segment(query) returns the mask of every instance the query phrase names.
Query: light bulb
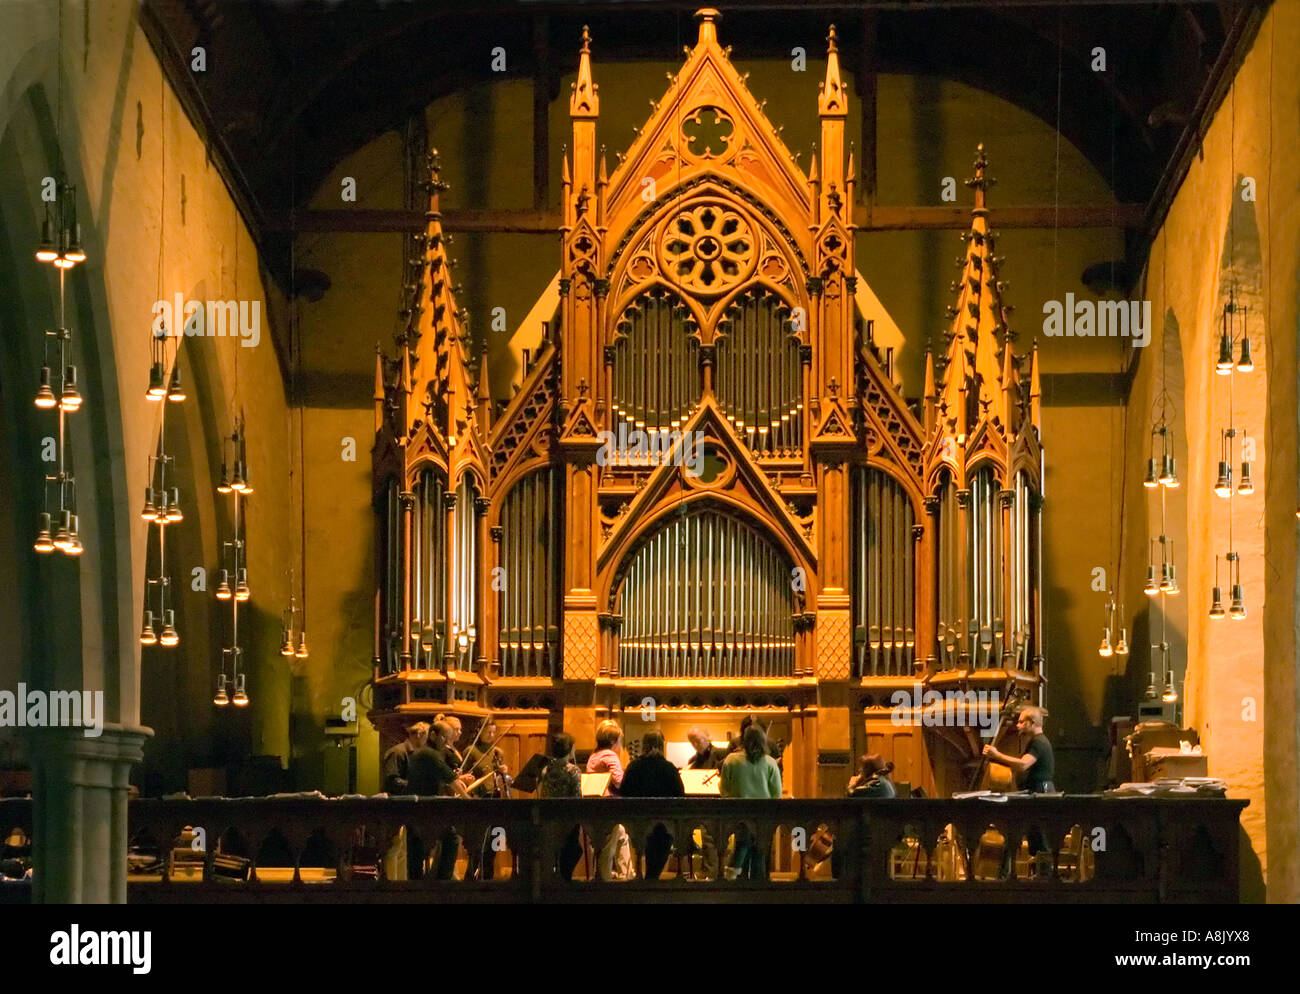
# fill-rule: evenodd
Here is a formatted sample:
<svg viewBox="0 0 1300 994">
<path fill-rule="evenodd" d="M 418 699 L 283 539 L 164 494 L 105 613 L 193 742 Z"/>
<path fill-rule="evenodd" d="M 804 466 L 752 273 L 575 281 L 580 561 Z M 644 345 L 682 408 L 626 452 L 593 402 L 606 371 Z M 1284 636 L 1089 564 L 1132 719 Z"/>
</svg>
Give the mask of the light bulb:
<svg viewBox="0 0 1300 994">
<path fill-rule="evenodd" d="M 1148 459 L 1147 472 L 1143 482 L 1145 488 L 1153 489 L 1159 486 L 1157 463 L 1155 458 Z"/>
<path fill-rule="evenodd" d="M 1235 367 L 1238 372 L 1248 373 L 1253 371 L 1254 367 L 1253 359 L 1251 353 L 1249 337 L 1243 335 L 1240 353 L 1240 358 Z"/>
<path fill-rule="evenodd" d="M 78 390 L 76 370 L 75 365 L 68 365 L 65 370 L 65 377 L 60 400 L 61 407 L 69 413 L 78 411 L 82 404 L 82 398 Z"/>
<path fill-rule="evenodd" d="M 1229 615 L 1232 619 L 1237 620 L 1243 619 L 1247 616 L 1247 612 L 1244 606 L 1244 596 L 1243 589 L 1241 584 L 1233 584 L 1231 588 L 1231 602 L 1229 610 Z"/>
<path fill-rule="evenodd" d="M 285 657 L 289 657 L 294 655 L 294 649 L 292 639 L 292 631 L 286 626 L 282 631 L 282 641 L 280 649 L 280 654 Z"/>
<path fill-rule="evenodd" d="M 247 581 L 247 568 L 241 567 L 238 572 L 235 590 L 235 599 L 238 601 L 246 601 L 250 599 L 251 593 Z"/>
<path fill-rule="evenodd" d="M 214 594 L 218 600 L 228 601 L 232 598 L 232 593 L 229 583 L 229 575 L 227 569 L 221 569 L 219 575 L 219 583 Z"/>
<path fill-rule="evenodd" d="M 1130 650 L 1127 639 L 1127 630 L 1122 628 L 1120 637 L 1114 649 L 1116 655 L 1125 656 L 1129 655 Z"/>
<path fill-rule="evenodd" d="M 1254 488 L 1251 472 L 1251 463 L 1248 461 L 1242 461 L 1241 477 L 1237 491 L 1240 496 L 1247 496 L 1253 494 Z"/>
<path fill-rule="evenodd" d="M 1209 612 L 1209 616 L 1214 619 L 1221 619 L 1226 615 L 1222 599 L 1222 592 L 1219 586 L 1213 587 L 1212 605 Z"/>
<path fill-rule="evenodd" d="M 1231 465 L 1226 461 L 1221 460 L 1218 464 L 1218 477 L 1214 489 L 1215 494 L 1223 498 L 1229 497 L 1232 493 L 1231 470 Z"/>
<path fill-rule="evenodd" d="M 41 409 L 51 409 L 56 407 L 58 402 L 51 389 L 51 369 L 47 366 L 42 366 L 40 373 L 40 383 L 34 400 L 35 406 Z"/>
<path fill-rule="evenodd" d="M 1172 703 L 1177 701 L 1178 695 L 1174 685 L 1172 669 L 1166 673 L 1165 685 L 1161 698 L 1164 703 Z"/>
<path fill-rule="evenodd" d="M 146 396 L 150 401 L 161 401 L 167 394 L 167 389 L 164 380 L 164 367 L 162 361 L 155 361 L 151 366 L 149 383 Z"/>
<path fill-rule="evenodd" d="M 161 645 L 168 647 L 175 647 L 179 642 L 179 636 L 174 626 L 174 610 L 168 609 L 165 613 L 165 623 L 158 640 Z"/>
<path fill-rule="evenodd" d="M 54 551 L 55 546 L 51 536 L 51 515 L 47 512 L 40 512 L 39 519 L 38 534 L 34 546 L 35 551 L 42 554 Z"/>
<path fill-rule="evenodd" d="M 1106 628 L 1099 649 L 1099 655 L 1103 657 L 1110 657 L 1114 653 L 1110 641 L 1110 631 Z"/>
<path fill-rule="evenodd" d="M 139 636 L 139 640 L 142 645 L 152 645 L 157 643 L 158 639 L 153 626 L 153 612 L 150 610 L 145 610 L 144 615 L 144 622 Z"/>
<path fill-rule="evenodd" d="M 226 688 L 226 680 L 223 673 L 218 679 L 217 690 L 214 696 L 213 701 L 214 705 L 221 707 L 228 705 L 229 701 Z"/>
<path fill-rule="evenodd" d="M 241 672 L 235 678 L 235 689 L 231 701 L 236 707 L 246 707 L 249 703 L 249 698 L 245 689 L 245 674 Z"/>
<path fill-rule="evenodd" d="M 296 658 L 305 659 L 309 657 L 309 652 L 307 644 L 305 629 L 300 632 L 300 639 L 299 644 L 295 653 Z"/>
</svg>

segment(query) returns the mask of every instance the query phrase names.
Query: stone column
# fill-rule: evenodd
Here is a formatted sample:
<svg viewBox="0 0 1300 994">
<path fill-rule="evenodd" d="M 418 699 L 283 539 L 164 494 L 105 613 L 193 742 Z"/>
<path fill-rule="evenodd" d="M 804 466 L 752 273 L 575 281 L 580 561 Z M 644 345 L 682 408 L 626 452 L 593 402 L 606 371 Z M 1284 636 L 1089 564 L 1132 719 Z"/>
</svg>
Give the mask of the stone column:
<svg viewBox="0 0 1300 994">
<path fill-rule="evenodd" d="M 106 723 L 98 737 L 86 737 L 83 728 L 36 729 L 28 734 L 34 774 L 33 795 L 33 902 L 44 903 L 126 903 L 126 878 L 128 777 L 131 767 L 142 760 L 144 739 L 152 736 L 151 729 Z M 171 840 L 159 839 L 159 845 L 165 847 Z"/>
</svg>

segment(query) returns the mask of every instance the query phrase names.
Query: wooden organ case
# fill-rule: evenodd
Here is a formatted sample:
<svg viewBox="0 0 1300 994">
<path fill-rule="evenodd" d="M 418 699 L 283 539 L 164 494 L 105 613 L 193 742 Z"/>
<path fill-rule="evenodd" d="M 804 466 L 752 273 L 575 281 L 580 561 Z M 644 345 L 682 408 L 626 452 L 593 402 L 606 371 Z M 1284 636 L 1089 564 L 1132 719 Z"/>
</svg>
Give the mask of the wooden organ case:
<svg viewBox="0 0 1300 994">
<path fill-rule="evenodd" d="M 1036 689 L 1042 674 L 1039 598 L 1041 460 L 1037 355 L 1015 356 L 985 207 L 986 165 L 981 148 L 972 181 L 975 205 L 944 354 L 926 359 L 924 398 L 914 414 L 855 304 L 853 155 L 843 137 L 848 106 L 833 29 L 818 104 L 821 139 L 805 176 L 717 40 L 717 12 L 702 10 L 698 41 L 619 166 L 611 174 L 596 136 L 600 102 L 585 30 L 570 106 L 573 137 L 564 159 L 559 302 L 542 347 L 526 359 L 520 387 L 503 411 L 494 411 L 482 362 L 473 372 L 449 277 L 436 158 L 431 156 L 426 230 L 414 239 L 412 298 L 396 358 L 376 355 L 374 495 L 378 523 L 374 710 L 385 749 L 410 721 L 445 711 L 510 727 L 502 743 L 515 769 L 563 727 L 589 748 L 601 718 L 622 720 L 630 745 L 651 721 L 679 742 L 692 724 L 721 736 L 749 713 L 786 741 L 785 788 L 798 797 L 841 794 L 858 753 L 879 751 L 896 764 L 895 779 L 933 792 L 957 789 L 981 743 L 975 729 L 928 722 L 919 694 Z"/>
</svg>

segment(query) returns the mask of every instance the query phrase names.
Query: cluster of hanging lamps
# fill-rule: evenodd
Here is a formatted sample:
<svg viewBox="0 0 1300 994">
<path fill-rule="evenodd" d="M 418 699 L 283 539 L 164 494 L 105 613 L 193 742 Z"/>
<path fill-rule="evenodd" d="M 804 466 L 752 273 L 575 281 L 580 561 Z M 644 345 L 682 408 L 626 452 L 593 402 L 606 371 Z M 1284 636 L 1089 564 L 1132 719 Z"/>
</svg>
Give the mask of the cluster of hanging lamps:
<svg viewBox="0 0 1300 994">
<path fill-rule="evenodd" d="M 38 262 L 54 265 L 59 275 L 58 327 L 45 330 L 43 340 L 44 354 L 33 404 L 39 409 L 57 411 L 58 419 L 54 472 L 45 474 L 44 506 L 39 515 L 37 534 L 33 547 L 38 554 L 47 555 L 57 551 L 71 557 L 80 556 L 84 550 L 80 537 L 75 502 L 75 478 L 66 464 L 66 416 L 80 411 L 83 401 L 78 384 L 77 367 L 70 360 L 72 333 L 66 323 L 66 297 L 65 278 L 68 272 L 86 259 L 76 212 L 76 187 L 65 183 L 54 184 L 55 202 L 46 201 L 41 240 L 35 255 Z M 57 492 L 57 508 L 51 508 L 49 501 L 52 490 Z"/>
</svg>

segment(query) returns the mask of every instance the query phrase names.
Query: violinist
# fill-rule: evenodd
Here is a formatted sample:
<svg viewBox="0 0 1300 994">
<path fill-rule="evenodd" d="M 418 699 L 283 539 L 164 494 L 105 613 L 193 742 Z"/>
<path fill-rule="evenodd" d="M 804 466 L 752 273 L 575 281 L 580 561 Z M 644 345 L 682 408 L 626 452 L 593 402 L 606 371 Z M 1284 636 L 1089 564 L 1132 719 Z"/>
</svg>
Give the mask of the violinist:
<svg viewBox="0 0 1300 994">
<path fill-rule="evenodd" d="M 727 755 L 727 751 L 714 746 L 707 732 L 695 726 L 687 734 L 687 739 L 695 750 L 695 753 L 688 762 L 687 768 L 694 770 L 698 769 L 715 770 L 720 768 Z"/>
<path fill-rule="evenodd" d="M 458 772 L 462 763 L 457 761 L 459 754 L 454 747 L 458 721 L 453 724 L 451 720 L 436 720 L 433 726 L 432 745 L 414 754 L 409 763 L 412 793 L 435 793 L 447 797 L 454 793 L 452 784 L 457 781 L 464 785 L 472 782 L 472 774 Z M 449 825 L 441 832 L 438 860 L 434 875 L 440 880 L 449 880 L 453 877 L 456 858 L 459 850 L 460 838 L 453 827 Z M 432 782 L 436 789 L 427 791 L 416 790 L 417 782 L 422 786 Z"/>
<path fill-rule="evenodd" d="M 480 780 L 487 774 L 492 774 L 488 779 L 474 788 L 469 796 L 474 798 L 507 797 L 510 779 L 507 773 L 503 754 L 496 744 L 499 736 L 499 730 L 495 720 L 487 718 L 474 745 L 470 747 L 465 758 L 465 766 L 469 775 L 476 781 Z M 467 878 L 494 879 L 495 861 L 491 847 L 491 831 L 487 830 L 468 855 Z"/>
</svg>

